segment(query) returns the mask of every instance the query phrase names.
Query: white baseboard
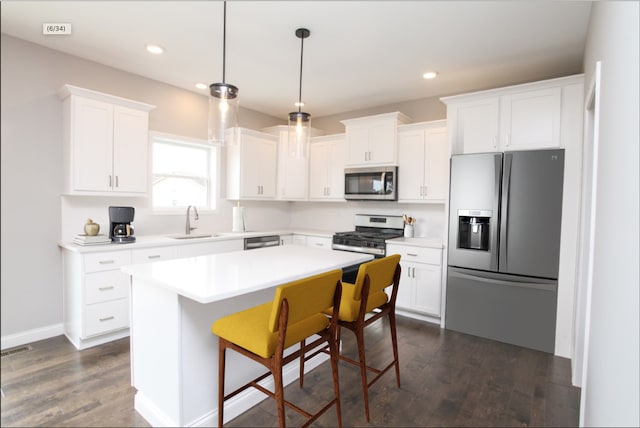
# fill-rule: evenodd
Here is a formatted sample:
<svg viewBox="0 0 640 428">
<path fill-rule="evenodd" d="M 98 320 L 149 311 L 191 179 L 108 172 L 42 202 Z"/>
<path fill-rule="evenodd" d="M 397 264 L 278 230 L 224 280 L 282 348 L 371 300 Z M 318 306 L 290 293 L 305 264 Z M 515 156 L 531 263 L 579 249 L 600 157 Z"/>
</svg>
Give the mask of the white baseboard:
<svg viewBox="0 0 640 428">
<path fill-rule="evenodd" d="M 441 323 L 441 318 L 427 315 L 401 309 L 396 307 L 396 315 L 428 322 L 431 323 L 442 326 Z"/>
<path fill-rule="evenodd" d="M 9 335 L 1 337 L 1 349 L 4 350 L 28 344 L 33 342 L 50 338 L 64 334 L 64 327 L 62 323 L 39 328 L 19 333 Z"/>
</svg>

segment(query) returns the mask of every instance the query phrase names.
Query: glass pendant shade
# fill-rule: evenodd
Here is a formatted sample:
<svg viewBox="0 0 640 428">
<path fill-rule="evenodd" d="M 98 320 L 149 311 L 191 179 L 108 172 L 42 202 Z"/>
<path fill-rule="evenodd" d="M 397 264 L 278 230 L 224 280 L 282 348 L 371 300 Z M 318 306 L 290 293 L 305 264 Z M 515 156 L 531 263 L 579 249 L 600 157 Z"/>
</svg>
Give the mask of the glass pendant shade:
<svg viewBox="0 0 640 428">
<path fill-rule="evenodd" d="M 294 112 L 289 113 L 288 130 L 288 151 L 289 157 L 299 159 L 306 157 L 311 138 L 311 115 L 304 112 Z"/>
<path fill-rule="evenodd" d="M 223 83 L 215 83 L 210 85 L 208 124 L 208 143 L 218 145 L 224 145 L 226 140 L 234 140 L 235 134 L 238 124 L 238 113 L 239 107 L 238 92 L 238 88 L 234 85 Z"/>
<path fill-rule="evenodd" d="M 301 111 L 302 104 L 302 73 L 303 67 L 304 39 L 310 36 L 310 31 L 305 28 L 298 28 L 294 33 L 301 41 L 299 95 L 297 105 L 299 111 L 289 113 L 288 126 L 288 149 L 289 157 L 299 159 L 306 157 L 311 138 L 311 115 Z"/>
</svg>

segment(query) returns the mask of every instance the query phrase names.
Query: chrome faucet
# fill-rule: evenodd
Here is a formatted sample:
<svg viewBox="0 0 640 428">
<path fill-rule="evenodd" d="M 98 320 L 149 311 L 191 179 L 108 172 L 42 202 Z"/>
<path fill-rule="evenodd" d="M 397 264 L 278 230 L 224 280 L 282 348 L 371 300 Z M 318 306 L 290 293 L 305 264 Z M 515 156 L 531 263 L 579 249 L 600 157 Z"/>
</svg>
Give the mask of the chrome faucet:
<svg viewBox="0 0 640 428">
<path fill-rule="evenodd" d="M 186 218 L 186 226 L 185 233 L 186 235 L 190 235 L 191 231 L 197 228 L 198 227 L 191 227 L 190 224 L 190 209 L 193 208 L 194 212 L 194 220 L 198 220 L 199 219 L 198 212 L 195 205 L 190 205 L 187 207 Z"/>
</svg>

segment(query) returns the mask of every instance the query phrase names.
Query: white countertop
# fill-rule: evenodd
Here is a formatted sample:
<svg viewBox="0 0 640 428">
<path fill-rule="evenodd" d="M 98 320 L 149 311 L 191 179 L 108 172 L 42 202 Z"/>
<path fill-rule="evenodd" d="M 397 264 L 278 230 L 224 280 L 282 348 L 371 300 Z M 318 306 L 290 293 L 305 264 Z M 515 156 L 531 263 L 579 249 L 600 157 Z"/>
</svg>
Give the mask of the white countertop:
<svg viewBox="0 0 640 428">
<path fill-rule="evenodd" d="M 386 240 L 386 244 L 394 244 L 407 245 L 421 247 L 443 249 L 443 242 L 437 239 L 419 238 L 414 238 L 400 237 L 397 238 Z"/>
<path fill-rule="evenodd" d="M 310 236 L 317 236 L 331 238 L 335 232 L 330 231 L 311 229 L 280 229 L 276 230 L 255 231 L 239 232 L 213 232 L 211 237 L 207 237 L 186 239 L 178 239 L 170 237 L 173 235 L 181 235 L 177 233 L 162 235 L 150 235 L 136 236 L 136 242 L 121 244 L 110 243 L 102 245 L 90 245 L 84 246 L 76 244 L 70 241 L 60 242 L 59 247 L 75 252 L 84 253 L 125 250 L 169 246 L 186 245 L 199 243 L 214 242 L 260 236 L 279 235 L 281 236 L 294 234 L 298 234 Z M 196 231 L 194 235 L 208 233 Z"/>
<path fill-rule="evenodd" d="M 279 246 L 256 249 L 249 251 L 241 251 L 125 266 L 121 270 L 133 276 L 133 288 L 137 278 L 146 280 L 200 303 L 206 304 L 253 292 L 331 270 L 361 263 L 373 259 L 372 255 L 299 246 Z"/>
</svg>

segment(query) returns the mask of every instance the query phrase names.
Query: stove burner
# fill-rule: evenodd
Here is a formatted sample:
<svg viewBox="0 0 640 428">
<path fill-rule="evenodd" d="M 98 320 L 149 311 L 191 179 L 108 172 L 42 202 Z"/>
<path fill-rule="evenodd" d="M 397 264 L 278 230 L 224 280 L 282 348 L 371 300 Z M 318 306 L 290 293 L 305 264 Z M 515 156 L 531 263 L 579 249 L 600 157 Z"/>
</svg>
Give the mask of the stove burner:
<svg viewBox="0 0 640 428">
<path fill-rule="evenodd" d="M 357 226 L 355 231 L 340 232 L 333 235 L 333 241 L 332 248 L 345 251 L 366 253 L 375 255 L 377 257 L 384 257 L 386 254 L 386 240 L 403 236 L 403 229 L 391 228 L 382 228 L 366 226 Z"/>
</svg>

